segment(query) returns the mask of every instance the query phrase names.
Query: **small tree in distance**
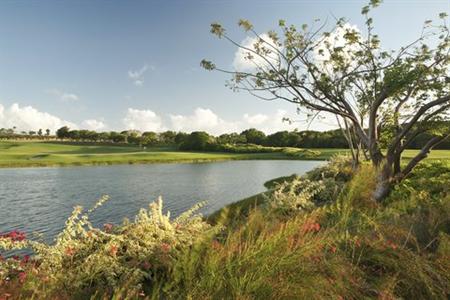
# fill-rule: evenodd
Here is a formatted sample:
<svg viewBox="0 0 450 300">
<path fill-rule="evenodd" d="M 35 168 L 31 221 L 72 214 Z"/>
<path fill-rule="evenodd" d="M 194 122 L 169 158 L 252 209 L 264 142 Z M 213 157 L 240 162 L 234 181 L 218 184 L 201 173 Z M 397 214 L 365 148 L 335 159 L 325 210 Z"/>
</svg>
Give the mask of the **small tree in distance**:
<svg viewBox="0 0 450 300">
<path fill-rule="evenodd" d="M 211 33 L 232 43 L 245 55 L 245 59 L 254 66 L 249 70 L 225 70 L 204 59 L 201 64 L 206 70 L 216 70 L 230 74 L 232 79 L 227 83 L 233 90 L 244 90 L 264 100 L 284 100 L 296 105 L 298 110 L 306 112 L 310 119 L 324 114 L 333 115 L 346 129 L 349 146 L 354 149 L 360 144 L 379 171 L 374 198 L 380 202 L 388 195 L 393 186 L 405 178 L 420 161 L 426 158 L 431 149 L 449 137 L 450 131 L 448 124 L 450 108 L 450 34 L 446 13 L 441 13 L 438 25 L 429 20 L 424 23 L 422 34 L 414 41 L 395 51 L 382 50 L 380 39 L 373 31 L 373 20 L 370 16 L 371 9 L 377 7 L 381 1 L 372 0 L 362 10 L 367 30 L 364 34 L 341 18 L 328 30 L 326 24 L 318 20 L 311 28 L 305 24 L 299 29 L 283 20 L 279 21 L 279 31 L 270 31 L 266 34 L 258 34 L 248 20 L 239 20 L 239 26 L 254 36 L 254 43 L 250 46 L 240 44 L 228 36 L 225 29 L 218 23 L 211 24 Z M 400 164 L 404 150 L 414 141 L 417 136 L 427 132 L 429 139 L 416 155 L 403 166 Z"/>
<path fill-rule="evenodd" d="M 70 128 L 66 126 L 63 126 L 56 131 L 56 135 L 58 139 L 62 140 L 69 137 Z"/>
</svg>

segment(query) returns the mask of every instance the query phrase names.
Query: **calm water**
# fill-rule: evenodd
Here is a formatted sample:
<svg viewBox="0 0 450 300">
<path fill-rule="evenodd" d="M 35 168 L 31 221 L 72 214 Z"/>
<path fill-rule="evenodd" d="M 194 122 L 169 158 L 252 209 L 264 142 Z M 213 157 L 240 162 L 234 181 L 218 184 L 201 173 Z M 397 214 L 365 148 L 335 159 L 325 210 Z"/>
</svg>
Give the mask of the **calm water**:
<svg viewBox="0 0 450 300">
<path fill-rule="evenodd" d="M 294 173 L 302 174 L 322 163 L 317 161 L 237 161 L 194 164 L 160 164 L 49 168 L 38 168 L 0 169 L 0 233 L 16 229 L 27 232 L 41 232 L 49 242 L 64 227 L 64 223 L 75 205 L 81 205 L 86 208 L 92 207 L 98 198 L 105 194 L 110 195 L 110 200 L 90 216 L 92 221 L 97 227 L 107 222 L 120 223 L 124 217 L 133 218 L 140 208 L 145 208 L 160 195 L 164 197 L 165 211 L 170 210 L 174 217 L 200 201 L 207 200 L 209 205 L 203 209 L 203 213 L 208 214 L 230 203 L 266 190 L 262 184 L 269 179 Z"/>
</svg>

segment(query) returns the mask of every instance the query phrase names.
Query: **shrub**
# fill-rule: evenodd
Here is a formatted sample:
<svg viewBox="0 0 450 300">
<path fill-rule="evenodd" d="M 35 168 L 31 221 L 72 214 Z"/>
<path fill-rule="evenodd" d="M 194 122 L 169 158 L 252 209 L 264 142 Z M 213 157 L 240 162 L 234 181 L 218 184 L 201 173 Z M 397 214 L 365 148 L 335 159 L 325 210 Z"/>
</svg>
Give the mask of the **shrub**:
<svg viewBox="0 0 450 300">
<path fill-rule="evenodd" d="M 297 158 L 310 159 L 316 158 L 320 156 L 321 152 L 317 150 L 304 149 L 290 148 L 284 148 L 282 152 L 286 154 L 291 157 Z"/>
<path fill-rule="evenodd" d="M 313 182 L 308 179 L 303 179 L 300 177 L 295 177 L 292 181 L 279 184 L 270 195 L 270 199 L 267 201 L 271 208 L 282 212 L 286 214 L 290 214 L 301 210 L 305 210 L 309 211 L 315 207 L 313 199 L 318 193 L 324 189 L 324 184 L 320 181 Z"/>
<path fill-rule="evenodd" d="M 53 245 L 47 245 L 33 240 L 15 240 L 5 236 L 0 239 L 0 247 L 6 249 L 22 249 L 28 247 L 32 248 L 36 254 L 36 264 L 31 267 L 29 280 L 23 284 L 21 293 L 26 294 L 57 295 L 63 291 L 67 297 L 87 295 L 97 292 L 104 293 L 112 293 L 114 289 L 123 286 L 127 286 L 127 292 L 133 294 L 142 292 L 144 281 L 151 286 L 157 278 L 163 278 L 167 273 L 177 253 L 188 247 L 202 234 L 209 230 L 210 226 L 202 220 L 201 216 L 193 214 L 202 206 L 198 205 L 173 220 L 162 213 L 162 199 L 150 205 L 150 210 L 141 209 L 134 222 L 125 221 L 122 225 L 116 227 L 110 224 L 106 224 L 103 230 L 93 228 L 89 220 L 89 214 L 93 209 L 86 212 L 80 207 L 76 207 L 66 223 L 66 227 L 62 233 L 58 235 Z M 20 269 L 8 259 L 1 263 L 1 270 L 8 269 L 12 272 L 25 270 Z M 102 198 L 94 209 L 101 205 L 108 198 Z M 5 274 L 1 273 L 1 280 L 5 280 Z"/>
</svg>

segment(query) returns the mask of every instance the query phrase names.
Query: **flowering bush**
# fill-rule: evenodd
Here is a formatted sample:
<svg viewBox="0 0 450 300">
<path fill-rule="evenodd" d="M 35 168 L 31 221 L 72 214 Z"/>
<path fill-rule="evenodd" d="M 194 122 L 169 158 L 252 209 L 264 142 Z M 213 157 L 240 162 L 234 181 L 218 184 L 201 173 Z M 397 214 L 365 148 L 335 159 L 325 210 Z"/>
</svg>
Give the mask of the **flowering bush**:
<svg viewBox="0 0 450 300">
<path fill-rule="evenodd" d="M 202 234 L 211 227 L 196 212 L 203 204 L 197 205 L 173 220 L 170 219 L 170 213 L 162 214 L 162 198 L 151 204 L 149 210 L 141 209 L 133 222 L 126 221 L 120 226 L 115 227 L 111 224 L 105 224 L 103 231 L 93 227 L 89 220 L 89 214 L 108 199 L 104 196 L 94 208 L 85 212 L 82 207 L 76 207 L 66 223 L 66 227 L 57 237 L 54 244 L 49 245 L 36 241 L 25 239 L 23 234 L 15 232 L 0 236 L 0 248 L 8 250 L 29 248 L 33 249 L 36 255 L 36 263 L 28 269 L 35 280 L 28 285 L 24 285 L 22 293 L 27 291 L 35 293 L 39 291 L 52 294 L 62 290 L 71 295 L 75 295 L 91 290 L 102 290 L 106 293 L 113 292 L 112 288 L 120 286 L 126 283 L 128 292 L 142 293 L 143 282 L 151 282 L 156 278 L 163 276 L 168 269 L 176 253 L 188 247 Z M 27 269 L 21 260 L 8 259 L 0 262 L 0 280 L 6 282 L 11 279 L 12 274 L 24 283 Z"/>
<path fill-rule="evenodd" d="M 316 206 L 313 201 L 313 197 L 323 190 L 324 186 L 322 181 L 311 181 L 307 179 L 299 177 L 295 177 L 292 181 L 279 184 L 274 190 L 268 202 L 271 208 L 289 213 L 301 210 L 310 210 Z"/>
</svg>

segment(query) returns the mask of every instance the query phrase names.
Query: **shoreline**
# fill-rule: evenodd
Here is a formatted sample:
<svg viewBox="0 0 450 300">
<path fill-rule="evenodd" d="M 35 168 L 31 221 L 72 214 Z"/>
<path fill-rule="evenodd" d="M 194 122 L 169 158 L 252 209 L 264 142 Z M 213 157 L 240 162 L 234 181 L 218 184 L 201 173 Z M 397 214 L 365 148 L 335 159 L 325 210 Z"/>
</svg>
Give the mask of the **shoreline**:
<svg viewBox="0 0 450 300">
<path fill-rule="evenodd" d="M 144 150 L 134 147 L 77 144 L 38 142 L 10 142 L 0 141 L 0 169 L 17 168 L 71 167 L 76 166 L 95 166 L 147 164 L 188 163 L 204 163 L 241 160 L 266 160 L 327 161 L 334 155 L 350 153 L 348 149 L 334 148 L 294 148 L 300 150 L 296 156 L 295 152 L 285 151 L 259 152 L 250 153 L 199 151 L 181 151 L 170 148 L 151 148 Z M 450 159 L 450 150 L 443 150 L 437 149 L 430 152 L 428 159 L 436 160 L 445 159 Z M 406 149 L 402 158 L 412 158 L 417 154 L 418 150 Z M 303 153 L 301 150 L 310 150 Z M 285 148 L 289 151 L 293 148 Z"/>
<path fill-rule="evenodd" d="M 325 161 L 329 158 L 321 156 L 313 158 L 295 158 L 287 156 L 284 157 L 276 156 L 251 157 L 256 154 L 250 154 L 249 156 L 243 157 L 216 158 L 180 159 L 165 159 L 143 160 L 117 161 L 102 161 L 80 162 L 61 162 L 51 163 L 53 162 L 36 163 L 2 164 L 0 162 L 0 169 L 27 168 L 41 168 L 52 167 L 56 168 L 73 167 L 104 166 L 119 165 L 139 165 L 162 164 L 177 164 L 175 163 L 191 164 L 210 163 L 217 162 L 234 161 L 257 160 L 282 160 L 305 161 Z M 214 154 L 214 152 L 210 152 L 209 154 Z"/>
</svg>

